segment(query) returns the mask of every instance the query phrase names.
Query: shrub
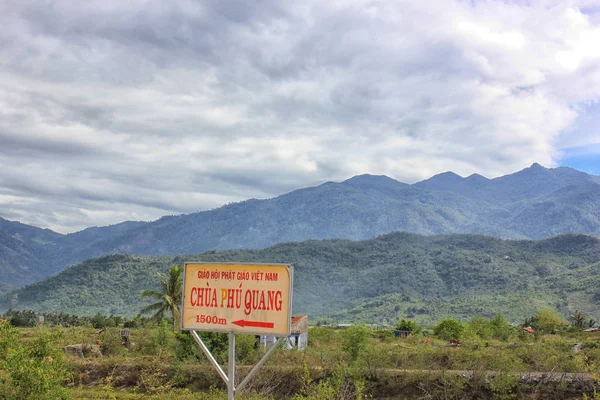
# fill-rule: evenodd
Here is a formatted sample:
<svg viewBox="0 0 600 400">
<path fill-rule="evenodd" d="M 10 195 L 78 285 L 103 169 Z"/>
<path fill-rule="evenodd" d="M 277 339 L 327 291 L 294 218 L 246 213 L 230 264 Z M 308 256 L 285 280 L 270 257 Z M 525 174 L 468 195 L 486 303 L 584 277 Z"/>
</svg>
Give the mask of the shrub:
<svg viewBox="0 0 600 400">
<path fill-rule="evenodd" d="M 107 327 L 107 324 L 106 319 L 102 314 L 98 313 L 91 320 L 92 326 L 96 329 L 102 329 Z"/>
<path fill-rule="evenodd" d="M 350 369 L 343 363 L 336 366 L 331 376 L 316 382 L 314 382 L 306 363 L 303 363 L 302 386 L 300 393 L 295 395 L 292 400 L 310 399 L 319 400 L 337 399 L 342 400 L 347 399 L 362 400 L 371 397 L 367 394 L 366 381 L 364 376 L 358 371 Z"/>
<path fill-rule="evenodd" d="M 511 335 L 514 331 L 513 327 L 506 321 L 502 315 L 496 315 L 495 318 L 490 321 L 491 333 L 493 338 L 505 341 L 508 340 Z"/>
<path fill-rule="evenodd" d="M 0 321 L 0 331 L 3 335 L 0 341 L 0 345 L 3 350 L 3 357 L 0 361 L 0 369 L 5 371 L 7 377 L 1 379 L 4 391 L 1 398 L 9 400 L 46 400 L 71 399 L 70 393 L 62 386 L 69 377 L 62 350 L 52 345 L 60 339 L 60 335 L 54 334 L 47 334 L 23 344 L 16 340 L 14 333 L 5 321 Z"/>
<path fill-rule="evenodd" d="M 363 325 L 352 325 L 345 330 L 342 334 L 342 350 L 348 353 L 351 361 L 357 360 L 361 352 L 365 349 L 367 342 L 370 338 L 372 334 L 372 330 Z"/>
<path fill-rule="evenodd" d="M 402 319 L 396 326 L 396 330 L 405 331 L 409 331 L 413 333 L 417 333 L 422 331 L 422 328 L 417 325 L 414 321 L 405 319 Z"/>
<path fill-rule="evenodd" d="M 176 333 L 175 338 L 175 356 L 180 360 L 184 360 L 192 358 L 201 360 L 205 360 L 205 357 L 202 351 L 195 341 L 189 331 L 181 331 Z M 228 334 L 215 332 L 198 332 L 199 335 L 206 346 L 218 362 L 226 362 L 228 355 Z"/>
<path fill-rule="evenodd" d="M 484 318 L 474 317 L 471 321 L 467 329 L 471 333 L 482 339 L 488 339 L 492 337 L 492 328 L 490 325 L 490 321 Z"/>
<path fill-rule="evenodd" d="M 170 342 L 172 335 L 170 323 L 167 319 L 163 318 L 160 323 L 156 330 L 156 339 L 157 343 L 162 349 L 166 349 Z"/>
<path fill-rule="evenodd" d="M 539 327 L 543 332 L 548 333 L 554 333 L 560 328 L 562 324 L 560 315 L 556 311 L 552 309 L 545 309 L 540 311 L 537 315 L 537 319 L 538 321 Z"/>
<path fill-rule="evenodd" d="M 194 340 L 189 331 L 178 331 L 175 336 L 175 355 L 177 359 L 184 361 L 190 359 L 194 359 L 203 360 L 204 355 L 199 347 Z"/>
<path fill-rule="evenodd" d="M 101 353 L 106 356 L 107 355 L 122 355 L 127 353 L 127 349 L 123 344 L 119 335 L 118 330 L 113 330 L 107 329 L 99 335 L 98 338 Z"/>
<path fill-rule="evenodd" d="M 434 329 L 435 335 L 442 339 L 448 340 L 457 339 L 461 338 L 464 330 L 464 326 L 458 321 L 454 319 L 448 318 L 440 322 Z"/>
<path fill-rule="evenodd" d="M 163 353 L 167 353 L 171 354 L 176 351 L 177 344 L 176 335 L 171 330 L 171 324 L 167 319 L 163 319 L 158 326 L 150 328 L 140 328 L 135 330 L 135 337 L 131 336 L 131 340 L 135 343 L 135 352 L 142 354 L 155 356 Z"/>
<path fill-rule="evenodd" d="M 33 321 L 29 320 L 24 317 L 20 315 L 14 315 L 10 320 L 10 324 L 15 327 L 30 327 L 34 325 Z"/>
<path fill-rule="evenodd" d="M 258 352 L 256 351 L 257 343 L 257 339 L 255 335 L 245 334 L 237 334 L 236 337 L 235 355 L 239 363 L 248 364 L 252 364 L 256 362 L 261 357 L 258 357 Z"/>
<path fill-rule="evenodd" d="M 336 342 L 338 338 L 337 332 L 330 328 L 317 327 L 313 328 L 309 328 L 308 342 L 308 346 L 313 347 L 318 345 L 322 346 L 331 344 Z"/>
<path fill-rule="evenodd" d="M 0 361 L 5 360 L 7 353 L 9 349 L 14 347 L 18 342 L 18 334 L 17 330 L 12 327 L 10 323 L 5 320 L 0 320 Z"/>
</svg>

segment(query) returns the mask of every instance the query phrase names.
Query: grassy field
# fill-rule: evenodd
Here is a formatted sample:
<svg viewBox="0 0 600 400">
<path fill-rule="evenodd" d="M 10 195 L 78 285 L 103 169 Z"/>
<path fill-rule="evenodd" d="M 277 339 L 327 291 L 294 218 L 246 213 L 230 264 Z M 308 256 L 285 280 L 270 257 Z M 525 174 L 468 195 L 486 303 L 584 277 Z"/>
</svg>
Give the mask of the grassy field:
<svg viewBox="0 0 600 400">
<path fill-rule="evenodd" d="M 526 334 L 519 329 L 511 329 L 504 340 L 496 339 L 476 328 L 481 321 L 463 325 L 459 347 L 450 345 L 441 332 L 415 335 L 406 339 L 395 338 L 391 330 L 372 330 L 363 326 L 353 326 L 347 329 L 311 328 L 309 332 L 309 347 L 304 351 L 278 349 L 244 392 L 237 396 L 241 399 L 385 399 L 574 398 L 600 398 L 594 391 L 600 370 L 600 333 L 566 332 L 551 335 Z M 168 325 L 131 329 L 131 349 L 122 345 L 118 326 L 102 330 L 89 327 L 56 328 L 44 327 L 14 329 L 6 322 L 0 322 L 0 399 L 227 399 L 224 384 L 187 333 L 171 333 Z M 241 381 L 264 351 L 251 335 L 237 335 L 237 382 Z M 227 335 L 206 333 L 204 339 L 222 365 L 226 365 Z M 80 344 L 84 357 L 65 353 L 63 347 Z"/>
</svg>

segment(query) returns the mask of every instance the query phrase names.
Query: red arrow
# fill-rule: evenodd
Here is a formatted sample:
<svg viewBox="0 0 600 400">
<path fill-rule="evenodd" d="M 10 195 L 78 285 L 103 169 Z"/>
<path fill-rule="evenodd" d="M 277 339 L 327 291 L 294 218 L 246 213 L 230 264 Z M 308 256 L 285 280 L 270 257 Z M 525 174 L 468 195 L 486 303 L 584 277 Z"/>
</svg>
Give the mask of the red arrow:
<svg viewBox="0 0 600 400">
<path fill-rule="evenodd" d="M 270 322 L 251 321 L 247 321 L 242 319 L 242 320 L 233 321 L 232 323 L 241 327 L 247 327 L 245 326 L 253 327 L 270 328 L 274 328 L 274 323 Z"/>
</svg>

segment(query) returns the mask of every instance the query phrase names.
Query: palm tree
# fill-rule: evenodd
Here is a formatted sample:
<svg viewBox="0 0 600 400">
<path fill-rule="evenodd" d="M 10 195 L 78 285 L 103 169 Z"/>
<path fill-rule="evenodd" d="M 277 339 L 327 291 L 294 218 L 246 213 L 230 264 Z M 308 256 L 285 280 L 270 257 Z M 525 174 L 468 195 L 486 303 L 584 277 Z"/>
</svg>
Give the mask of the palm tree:
<svg viewBox="0 0 600 400">
<path fill-rule="evenodd" d="M 155 312 L 153 317 L 159 322 L 164 316 L 165 312 L 170 312 L 172 319 L 172 330 L 175 331 L 180 317 L 180 306 L 182 298 L 182 290 L 183 268 L 176 264 L 173 264 L 169 271 L 168 276 L 164 276 L 163 274 L 157 273 L 158 278 L 160 279 L 161 287 L 160 291 L 146 289 L 141 294 L 141 298 L 153 298 L 159 300 L 142 309 L 141 313 Z"/>
<path fill-rule="evenodd" d="M 586 315 L 582 312 L 578 310 L 574 310 L 576 311 L 571 315 L 572 326 L 578 330 L 582 330 L 587 327 L 586 326 L 586 319 L 587 319 Z"/>
</svg>

